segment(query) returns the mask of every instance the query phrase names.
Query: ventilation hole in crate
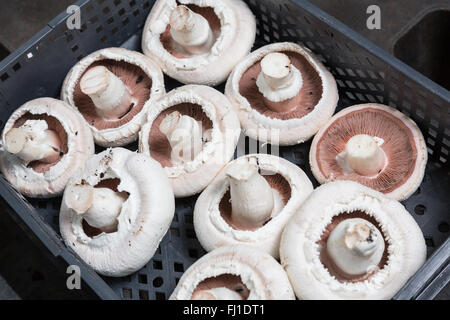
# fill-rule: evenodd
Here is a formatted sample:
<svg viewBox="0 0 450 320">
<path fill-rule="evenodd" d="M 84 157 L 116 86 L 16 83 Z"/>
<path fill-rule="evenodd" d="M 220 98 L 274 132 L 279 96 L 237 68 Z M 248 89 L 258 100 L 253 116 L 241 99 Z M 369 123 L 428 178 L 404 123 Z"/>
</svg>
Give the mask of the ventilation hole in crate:
<svg viewBox="0 0 450 320">
<path fill-rule="evenodd" d="M 152 281 L 154 287 L 157 288 L 161 287 L 163 285 L 163 281 L 164 282 L 162 277 L 158 277 L 154 279 L 153 282 Z"/>
<path fill-rule="evenodd" d="M 126 11 L 125 10 L 124 8 L 120 9 L 118 12 L 119 16 L 120 16 L 124 15 Z"/>
<path fill-rule="evenodd" d="M 121 2 L 121 0 L 114 0 L 114 2 L 113 2 L 115 6 L 118 6 Z"/>
<path fill-rule="evenodd" d="M 135 0 L 131 0 L 133 1 L 130 1 L 129 5 L 131 6 L 129 7 L 134 7 L 136 5 L 136 1 Z"/>
<path fill-rule="evenodd" d="M 175 262 L 174 265 L 174 271 L 177 272 L 184 272 L 184 267 L 182 263 L 179 263 Z"/>
<path fill-rule="evenodd" d="M 195 231 L 192 229 L 188 228 L 187 230 L 186 228 L 186 237 L 192 239 L 196 239 Z"/>
<path fill-rule="evenodd" d="M 123 26 L 124 25 L 127 25 L 130 21 L 128 17 L 126 18 L 122 21 Z"/>
<path fill-rule="evenodd" d="M 81 61 L 84 57 L 85 56 L 81 55 L 77 57 L 77 61 Z"/>
<path fill-rule="evenodd" d="M 427 247 L 435 247 L 434 241 L 432 237 L 424 237 L 425 241 Z"/>
<path fill-rule="evenodd" d="M 185 215 L 185 223 L 192 224 L 193 224 L 193 215 Z"/>
<path fill-rule="evenodd" d="M 166 300 L 166 296 L 164 292 L 155 292 L 155 296 L 156 300 Z"/>
<path fill-rule="evenodd" d="M 99 33 L 103 31 L 103 27 L 101 26 L 100 26 L 96 28 L 96 32 Z"/>
<path fill-rule="evenodd" d="M 180 232 L 178 228 L 177 228 L 171 227 L 173 228 L 170 228 L 171 235 L 173 236 L 180 237 Z"/>
<path fill-rule="evenodd" d="M 134 12 L 133 10 L 133 14 L 135 17 L 139 15 L 140 12 L 137 8 Z"/>
<path fill-rule="evenodd" d="M 126 299 L 132 299 L 132 289 L 128 288 L 123 288 L 122 291 L 122 297 Z"/>
<path fill-rule="evenodd" d="M 175 284 L 178 285 L 180 278 L 175 278 Z"/>
<path fill-rule="evenodd" d="M 199 257 L 199 254 L 197 250 L 195 249 L 190 249 L 188 250 L 188 254 L 191 258 L 195 258 L 195 259 Z"/>
<path fill-rule="evenodd" d="M 414 196 L 416 196 L 420 194 L 421 193 L 421 189 L 419 186 L 413 195 Z"/>
<path fill-rule="evenodd" d="M 161 251 L 161 246 L 159 246 L 156 251 L 157 254 L 161 254 L 162 250 Z"/>
<path fill-rule="evenodd" d="M 414 212 L 418 215 L 424 215 L 426 211 L 426 207 L 424 205 L 420 204 L 416 206 L 415 205 Z"/>
<path fill-rule="evenodd" d="M 20 63 L 16 63 L 13 67 L 13 69 L 16 73 L 21 67 Z"/>
<path fill-rule="evenodd" d="M 153 269 L 158 270 L 162 270 L 163 268 L 163 266 L 162 261 L 158 260 L 153 260 Z"/>
<path fill-rule="evenodd" d="M 144 3 L 143 8 L 146 9 L 150 7 L 150 3 L 149 2 L 145 2 L 147 3 Z"/>
<path fill-rule="evenodd" d="M 9 77 L 10 76 L 6 73 L 4 73 L 4 74 L 0 76 L 0 80 L 3 82 L 7 80 Z"/>
<path fill-rule="evenodd" d="M 125 281 L 130 282 L 132 282 L 132 280 L 131 276 L 126 276 L 125 279 Z"/>
<path fill-rule="evenodd" d="M 148 282 L 147 275 L 143 274 L 138 274 L 138 282 L 142 284 L 147 284 Z"/>
<path fill-rule="evenodd" d="M 435 141 L 431 138 L 427 138 L 427 144 L 431 145 L 433 148 L 435 145 Z"/>
<path fill-rule="evenodd" d="M 139 290 L 139 299 L 142 300 L 149 300 L 149 294 L 147 290 Z"/>
<path fill-rule="evenodd" d="M 83 24 L 80 29 L 80 32 L 85 32 L 83 31 L 87 30 L 87 25 L 85 24 Z"/>
<path fill-rule="evenodd" d="M 112 31 L 112 33 L 113 35 L 117 33 L 119 31 L 118 27 L 115 27 Z"/>
<path fill-rule="evenodd" d="M 448 223 L 444 222 L 443 222 L 438 225 L 438 230 L 443 233 L 448 233 L 450 231 L 450 227 Z"/>
<path fill-rule="evenodd" d="M 109 7 L 105 7 L 105 9 L 104 7 L 102 11 L 103 13 L 104 14 L 108 14 L 111 10 L 110 11 Z"/>
<path fill-rule="evenodd" d="M 79 46 L 77 45 L 74 46 L 70 49 L 74 52 L 78 50 L 79 48 Z"/>
<path fill-rule="evenodd" d="M 112 24 L 114 22 L 114 18 L 112 17 L 110 17 L 110 18 L 106 20 L 107 24 Z"/>
<path fill-rule="evenodd" d="M 99 40 L 103 43 L 104 42 L 106 42 L 107 38 L 106 36 L 104 36 Z"/>
</svg>

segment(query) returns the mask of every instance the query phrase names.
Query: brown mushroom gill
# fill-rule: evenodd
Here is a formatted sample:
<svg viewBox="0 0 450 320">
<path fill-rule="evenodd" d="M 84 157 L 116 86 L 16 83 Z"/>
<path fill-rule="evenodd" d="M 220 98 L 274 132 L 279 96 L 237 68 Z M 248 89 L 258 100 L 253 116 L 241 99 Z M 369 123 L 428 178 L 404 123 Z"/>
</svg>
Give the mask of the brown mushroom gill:
<svg viewBox="0 0 450 320">
<path fill-rule="evenodd" d="M 96 188 L 108 188 L 116 192 L 119 192 L 117 188 L 120 183 L 120 179 L 116 178 L 111 178 L 109 179 L 105 179 L 101 180 L 98 184 L 93 187 Z M 84 218 L 82 221 L 83 232 L 84 231 L 86 235 L 92 238 L 99 235 L 105 231 L 103 231 L 90 225 L 89 224 Z M 125 192 L 121 192 L 121 193 L 124 197 L 126 200 L 128 198 L 129 194 Z M 107 233 L 113 233 L 117 231 L 117 227 L 116 229 L 110 232 L 104 232 Z"/>
<path fill-rule="evenodd" d="M 388 193 L 394 190 L 404 183 L 413 173 L 417 152 L 413 135 L 406 125 L 399 119 L 385 111 L 372 108 L 366 108 L 366 109 L 355 111 L 335 120 L 324 133 L 317 144 L 317 148 L 316 159 L 320 170 L 325 177 L 332 177 L 336 180 L 352 180 L 384 193 Z M 344 150 L 348 140 L 358 134 L 365 134 L 375 137 L 381 138 L 385 141 L 381 146 L 387 157 L 388 164 L 384 169 L 375 176 L 371 177 L 359 175 L 356 172 L 345 174 L 337 162 L 336 156 Z"/>
<path fill-rule="evenodd" d="M 236 292 L 241 296 L 243 300 L 247 299 L 250 293 L 250 291 L 245 285 L 242 280 L 240 276 L 236 275 L 228 274 L 224 274 L 214 277 L 208 278 L 200 282 L 194 290 L 192 296 L 194 296 L 201 291 L 208 290 L 216 288 L 224 287 Z"/>
<path fill-rule="evenodd" d="M 22 126 L 27 120 L 42 120 L 46 121 L 49 130 L 56 132 L 61 142 L 59 157 L 57 160 L 52 163 L 45 163 L 38 160 L 37 161 L 33 161 L 28 164 L 28 167 L 39 173 L 44 173 L 51 169 L 54 165 L 58 163 L 61 159 L 68 151 L 68 138 L 67 133 L 59 120 L 52 116 L 45 114 L 32 114 L 28 112 L 22 116 L 14 123 L 13 128 L 18 128 Z"/>
<path fill-rule="evenodd" d="M 321 246 L 320 251 L 320 259 L 325 268 L 328 270 L 331 275 L 341 282 L 358 282 L 367 280 L 378 271 L 384 268 L 388 261 L 388 247 L 389 245 L 386 240 L 383 232 L 377 220 L 363 211 L 354 211 L 353 213 L 345 212 L 333 217 L 331 222 L 327 226 L 322 234 L 321 239 L 317 243 Z M 376 269 L 369 273 L 353 276 L 355 275 L 348 275 L 337 267 L 330 258 L 327 252 L 326 248 L 328 237 L 337 225 L 345 220 L 355 218 L 359 218 L 367 220 L 377 228 L 383 236 L 385 247 L 382 258 Z"/>
<path fill-rule="evenodd" d="M 79 78 L 74 90 L 73 97 L 74 103 L 83 116 L 89 124 L 99 130 L 104 130 L 119 127 L 129 122 L 142 110 L 145 103 L 149 100 L 151 92 L 152 82 L 151 78 L 138 66 L 122 61 L 118 61 L 107 59 L 93 62 Z M 109 120 L 101 117 L 97 114 L 95 106 L 91 98 L 82 92 L 80 86 L 80 80 L 86 72 L 96 66 L 104 66 L 115 75 L 121 79 L 130 92 L 134 102 L 130 104 L 128 112 L 118 119 Z"/>
<path fill-rule="evenodd" d="M 214 11 L 213 7 L 201 7 L 196 5 L 190 4 L 186 4 L 184 5 L 194 12 L 204 17 L 208 22 L 213 33 L 214 43 L 221 34 L 221 22 L 219 18 Z M 190 58 L 192 55 L 184 50 L 180 45 L 175 42 L 170 33 L 170 25 L 167 25 L 165 32 L 161 34 L 160 40 L 163 46 L 170 54 L 179 59 Z"/>
<path fill-rule="evenodd" d="M 151 156 L 164 167 L 172 167 L 173 165 L 171 161 L 171 152 L 172 150 L 167 136 L 160 131 L 160 124 L 168 115 L 177 110 L 182 115 L 188 116 L 201 123 L 202 127 L 203 133 L 213 128 L 213 124 L 210 118 L 205 113 L 200 105 L 189 103 L 184 103 L 170 107 L 159 114 L 152 124 L 149 137 L 149 147 Z"/>
<path fill-rule="evenodd" d="M 301 118 L 313 111 L 315 107 L 321 99 L 323 92 L 322 81 L 317 71 L 305 57 L 295 52 L 287 51 L 283 53 L 288 56 L 292 64 L 301 72 L 303 85 L 297 96 L 286 101 L 289 105 L 286 109 L 291 110 L 286 112 L 276 112 L 272 110 L 265 104 L 263 95 L 260 92 L 256 83 L 258 76 L 261 72 L 260 59 L 242 74 L 239 84 L 239 92 L 249 103 L 251 107 L 260 113 L 270 118 L 285 120 L 297 118 Z"/>
<path fill-rule="evenodd" d="M 281 175 L 277 173 L 278 174 L 263 175 L 263 176 L 269 184 L 271 188 L 277 191 L 281 195 L 284 206 L 285 206 L 291 197 L 291 188 L 288 181 Z M 228 189 L 222 198 L 219 204 L 219 209 L 221 216 L 233 229 L 242 230 L 257 230 L 245 228 L 232 222 L 231 216 L 232 210 L 231 201 L 230 190 Z M 269 219 L 266 223 L 270 221 Z"/>
</svg>

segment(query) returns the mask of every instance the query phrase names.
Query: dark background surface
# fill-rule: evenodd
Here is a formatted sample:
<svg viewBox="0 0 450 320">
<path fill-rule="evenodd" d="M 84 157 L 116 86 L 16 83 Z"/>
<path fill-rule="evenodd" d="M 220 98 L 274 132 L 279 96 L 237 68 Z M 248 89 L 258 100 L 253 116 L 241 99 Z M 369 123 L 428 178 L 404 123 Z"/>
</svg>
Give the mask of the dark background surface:
<svg viewBox="0 0 450 320">
<path fill-rule="evenodd" d="M 309 0 L 314 4 L 360 33 L 387 51 L 395 55 L 426 75 L 449 89 L 448 83 L 450 76 L 449 61 L 450 52 L 448 39 L 450 39 L 449 16 L 450 4 L 449 0 L 383 0 Z M 63 262 L 52 257 L 48 251 L 23 223 L 12 218 L 10 209 L 0 197 L 0 299 L 92 299 L 97 297 L 86 285 L 82 284 L 82 290 L 69 291 L 66 286 L 66 266 Z M 12 52 L 47 24 L 50 20 L 68 7 L 74 1 L 68 0 L 22 0 L 18 1 L 0 0 L 0 60 Z M 366 10 L 368 6 L 375 4 L 381 8 L 381 30 L 369 30 L 366 26 L 367 15 Z M 414 57 L 414 41 L 420 43 L 429 50 Z M 447 286 L 436 299 L 450 299 L 450 286 Z M 437 16 L 428 16 L 431 12 L 435 13 L 440 12 Z"/>
</svg>

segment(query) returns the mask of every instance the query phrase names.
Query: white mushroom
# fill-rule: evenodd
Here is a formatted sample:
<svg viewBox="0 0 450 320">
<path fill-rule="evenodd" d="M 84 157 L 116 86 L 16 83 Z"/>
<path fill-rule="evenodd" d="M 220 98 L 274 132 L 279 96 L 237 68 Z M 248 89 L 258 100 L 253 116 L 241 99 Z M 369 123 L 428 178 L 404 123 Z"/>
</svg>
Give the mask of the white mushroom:
<svg viewBox="0 0 450 320">
<path fill-rule="evenodd" d="M 316 189 L 287 224 L 282 236 L 280 247 L 280 258 L 299 299 L 391 299 L 426 260 L 426 246 L 422 232 L 413 218 L 399 202 L 388 198 L 379 192 L 352 181 L 337 181 L 325 184 Z"/>
<path fill-rule="evenodd" d="M 244 133 L 253 139 L 276 145 L 293 145 L 307 141 L 330 119 L 334 112 L 338 101 L 337 85 L 333 76 L 313 53 L 308 49 L 294 43 L 285 42 L 267 45 L 251 53 L 236 66 L 227 81 L 225 93 L 230 100 L 238 114 Z"/>
<path fill-rule="evenodd" d="M 244 2 L 240 0 L 157 0 L 153 6 L 145 25 L 142 38 L 142 47 L 145 54 L 155 60 L 169 76 L 185 84 L 201 84 L 213 86 L 224 82 L 236 64 L 250 52 L 256 36 L 256 21 L 250 10 Z"/>
<path fill-rule="evenodd" d="M 294 300 L 295 296 L 286 273 L 277 261 L 270 255 L 252 247 L 244 245 L 235 245 L 218 248 L 205 255 L 198 260 L 183 274 L 169 300 Z"/>
<path fill-rule="evenodd" d="M 187 85 L 173 90 L 153 105 L 149 112 L 147 122 L 142 128 L 139 138 L 139 152 L 146 154 L 160 162 L 169 177 L 176 197 L 185 197 L 201 192 L 233 156 L 240 134 L 240 128 L 239 121 L 229 102 L 223 94 L 216 90 L 207 86 Z"/>
<path fill-rule="evenodd" d="M 112 148 L 91 157 L 81 169 L 73 177 L 65 190 L 60 211 L 60 231 L 66 245 L 73 249 L 78 255 L 98 273 L 108 276 L 123 276 L 133 273 L 141 268 L 151 259 L 167 231 L 174 216 L 175 206 L 174 196 L 167 177 L 159 163 L 149 157 L 121 148 Z"/>
<path fill-rule="evenodd" d="M 320 183 L 336 180 L 352 180 L 379 191 L 396 200 L 404 200 L 414 193 L 422 181 L 427 163 L 427 149 L 425 140 L 420 130 L 412 120 L 399 111 L 384 105 L 370 103 L 347 107 L 332 117 L 317 134 L 314 138 L 310 150 L 309 159 L 313 174 Z"/>
<path fill-rule="evenodd" d="M 279 255 L 279 244 L 282 231 L 287 222 L 313 190 L 312 183 L 300 168 L 288 161 L 275 156 L 260 154 L 255 154 L 242 157 L 230 162 L 201 194 L 196 203 L 194 211 L 194 226 L 197 237 L 204 250 L 210 251 L 220 246 L 238 244 L 244 244 L 255 247 L 276 257 Z"/>
<path fill-rule="evenodd" d="M 76 170 L 83 165 L 87 158 L 94 153 L 94 144 L 91 132 L 80 115 L 72 110 L 65 102 L 51 98 L 39 98 L 26 103 L 13 113 L 5 125 L 2 136 L 2 145 L 0 149 L 0 169 L 5 177 L 18 191 L 27 196 L 39 198 L 46 198 L 58 196 L 62 193 L 67 183 Z"/>
<path fill-rule="evenodd" d="M 96 144 L 106 147 L 124 146 L 136 140 L 141 127 L 145 122 L 148 110 L 152 104 L 165 94 L 164 80 L 162 71 L 159 66 L 146 56 L 140 53 L 121 48 L 105 48 L 92 53 L 84 58 L 73 67 L 67 75 L 62 86 L 61 95 L 62 99 L 82 114 L 92 131 Z"/>
</svg>

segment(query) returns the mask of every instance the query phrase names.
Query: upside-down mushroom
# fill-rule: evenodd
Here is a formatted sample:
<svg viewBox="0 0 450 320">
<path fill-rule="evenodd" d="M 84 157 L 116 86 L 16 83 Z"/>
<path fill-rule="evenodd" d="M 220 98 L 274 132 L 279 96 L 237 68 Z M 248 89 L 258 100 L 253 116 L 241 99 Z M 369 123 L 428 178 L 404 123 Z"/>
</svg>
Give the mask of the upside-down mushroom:
<svg viewBox="0 0 450 320">
<path fill-rule="evenodd" d="M 422 265 L 426 258 L 426 246 L 422 232 L 413 218 L 398 201 L 388 198 L 381 193 L 352 181 L 338 181 L 324 184 L 314 191 L 288 223 L 283 233 L 280 248 L 281 262 L 287 273 L 298 299 L 390 299 Z"/>
<path fill-rule="evenodd" d="M 0 148 L 0 169 L 5 177 L 18 191 L 27 196 L 38 198 L 48 198 L 57 196 L 61 194 L 69 180 L 78 168 L 83 165 L 87 158 L 94 153 L 94 141 L 91 133 L 81 116 L 68 105 L 62 101 L 51 98 L 39 98 L 26 103 L 14 111 L 6 123 L 2 135 L 2 144 Z"/>
<path fill-rule="evenodd" d="M 206 254 L 189 267 L 179 281 L 177 285 L 169 300 L 294 300 L 295 296 L 286 274 L 280 264 L 270 255 L 252 247 L 244 245 L 235 245 L 218 248 Z"/>
<path fill-rule="evenodd" d="M 145 25 L 142 38 L 142 47 L 145 54 L 155 60 L 169 76 L 185 84 L 201 84 L 214 86 L 225 81 L 235 65 L 250 52 L 254 42 L 256 33 L 256 23 L 253 15 L 245 3 L 239 0 L 158 0 L 154 5 Z"/>
<path fill-rule="evenodd" d="M 270 254 L 276 258 L 279 256 L 279 244 L 282 232 L 287 222 L 313 190 L 312 183 L 301 169 L 287 160 L 272 155 L 257 154 L 241 157 L 229 163 L 206 189 L 202 193 L 195 204 L 194 215 L 194 226 L 197 237 L 204 250 L 210 251 L 220 246 L 238 244 L 247 244 Z"/>
<path fill-rule="evenodd" d="M 338 99 L 338 93 L 335 79 L 320 61 L 308 49 L 293 43 L 284 42 L 267 45 L 253 52 L 237 65 L 228 79 L 225 93 L 232 103 L 239 117 L 244 133 L 253 139 L 277 145 L 292 145 L 304 142 L 312 137 L 329 119 L 333 115 Z"/>
<path fill-rule="evenodd" d="M 400 201 L 409 197 L 419 186 L 423 178 L 427 161 L 427 150 L 425 141 L 420 130 L 412 120 L 402 113 L 388 106 L 370 103 L 352 106 L 344 109 L 335 115 L 317 134 L 313 140 L 310 151 L 310 163 L 313 174 L 320 183 L 336 180 L 353 180 L 383 193 L 387 196 Z"/>
<path fill-rule="evenodd" d="M 136 140 L 142 125 L 145 121 L 148 110 L 153 102 L 157 100 L 165 94 L 164 80 L 162 70 L 151 59 L 140 53 L 121 48 L 105 48 L 92 53 L 84 58 L 73 67 L 67 75 L 64 81 L 61 92 L 61 98 L 82 114 L 92 131 L 96 144 L 105 147 L 123 146 Z"/>
<path fill-rule="evenodd" d="M 196 194 L 202 191 L 233 156 L 240 134 L 240 128 L 239 121 L 228 100 L 222 93 L 210 87 L 195 85 L 187 85 L 173 90 L 153 105 L 148 114 L 147 123 L 142 127 L 139 140 L 139 151 L 150 156 L 160 162 L 169 177 L 176 197 L 184 197 Z"/>
<path fill-rule="evenodd" d="M 85 166 L 76 173 L 67 186 L 63 197 L 60 212 L 60 231 L 66 245 L 73 249 L 80 257 L 96 271 L 101 274 L 115 277 L 128 275 L 140 269 L 151 259 L 168 229 L 173 218 L 175 209 L 174 196 L 167 177 L 158 162 L 146 156 L 121 148 L 112 148 L 93 156 L 87 161 Z"/>
</svg>

